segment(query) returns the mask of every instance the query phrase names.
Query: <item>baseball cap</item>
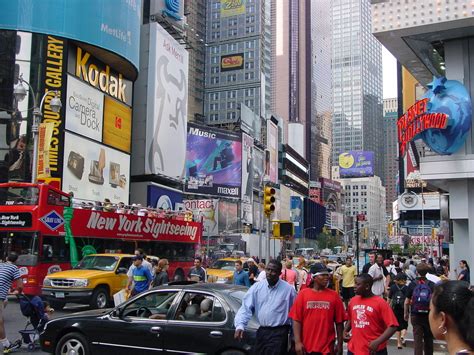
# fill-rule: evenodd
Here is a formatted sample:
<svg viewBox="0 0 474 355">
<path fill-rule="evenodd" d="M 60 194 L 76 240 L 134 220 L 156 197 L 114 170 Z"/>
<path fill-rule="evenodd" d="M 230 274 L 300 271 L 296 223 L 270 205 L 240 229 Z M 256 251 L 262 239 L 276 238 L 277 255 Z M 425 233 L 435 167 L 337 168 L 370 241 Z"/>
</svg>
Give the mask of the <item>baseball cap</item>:
<svg viewBox="0 0 474 355">
<path fill-rule="evenodd" d="M 316 263 L 311 266 L 310 271 L 311 275 L 313 278 L 319 275 L 327 275 L 329 274 L 329 270 L 324 264 L 320 263 Z"/>
<path fill-rule="evenodd" d="M 143 257 L 140 255 L 136 255 L 132 257 L 132 261 L 141 260 L 143 260 Z"/>
</svg>

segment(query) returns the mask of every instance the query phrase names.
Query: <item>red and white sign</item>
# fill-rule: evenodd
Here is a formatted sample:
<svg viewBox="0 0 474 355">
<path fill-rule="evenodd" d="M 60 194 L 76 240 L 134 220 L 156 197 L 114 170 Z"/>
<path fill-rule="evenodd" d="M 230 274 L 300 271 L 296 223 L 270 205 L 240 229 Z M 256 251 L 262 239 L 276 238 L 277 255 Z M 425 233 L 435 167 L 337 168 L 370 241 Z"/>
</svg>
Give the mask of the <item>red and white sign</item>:
<svg viewBox="0 0 474 355">
<path fill-rule="evenodd" d="M 72 234 L 76 237 L 89 236 L 108 238 L 117 238 L 164 241 L 200 243 L 202 228 L 200 223 L 184 221 L 168 218 L 148 217 L 110 212 L 104 212 L 87 210 L 75 209 L 71 223 Z"/>
</svg>

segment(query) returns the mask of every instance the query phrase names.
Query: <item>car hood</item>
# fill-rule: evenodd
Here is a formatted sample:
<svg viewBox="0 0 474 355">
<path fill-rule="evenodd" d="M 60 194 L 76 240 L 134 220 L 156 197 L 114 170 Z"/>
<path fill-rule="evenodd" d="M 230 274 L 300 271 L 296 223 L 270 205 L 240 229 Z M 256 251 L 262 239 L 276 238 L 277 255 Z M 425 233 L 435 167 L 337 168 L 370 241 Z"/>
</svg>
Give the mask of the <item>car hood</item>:
<svg viewBox="0 0 474 355">
<path fill-rule="evenodd" d="M 84 270 L 74 269 L 72 270 L 63 271 L 48 275 L 47 277 L 51 279 L 88 279 L 100 276 L 103 277 L 109 274 L 111 275 L 115 275 L 115 273 L 110 271 L 92 270 Z"/>
</svg>

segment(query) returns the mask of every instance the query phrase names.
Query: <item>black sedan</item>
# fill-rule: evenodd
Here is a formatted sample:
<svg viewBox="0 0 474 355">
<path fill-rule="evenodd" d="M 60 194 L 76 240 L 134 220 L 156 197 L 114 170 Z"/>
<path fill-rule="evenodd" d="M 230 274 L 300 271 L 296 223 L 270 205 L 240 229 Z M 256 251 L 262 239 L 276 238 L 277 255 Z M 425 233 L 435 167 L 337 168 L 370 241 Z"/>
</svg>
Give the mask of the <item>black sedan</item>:
<svg viewBox="0 0 474 355">
<path fill-rule="evenodd" d="M 158 287 L 140 294 L 111 310 L 85 311 L 49 321 L 40 336 L 40 343 L 43 351 L 56 354 L 84 355 L 109 353 L 118 354 L 178 353 L 232 354 L 249 354 L 255 341 L 258 324 L 252 319 L 242 341 L 234 340 L 234 317 L 248 288 L 238 286 L 219 284 L 190 284 L 188 285 L 171 285 Z"/>
</svg>

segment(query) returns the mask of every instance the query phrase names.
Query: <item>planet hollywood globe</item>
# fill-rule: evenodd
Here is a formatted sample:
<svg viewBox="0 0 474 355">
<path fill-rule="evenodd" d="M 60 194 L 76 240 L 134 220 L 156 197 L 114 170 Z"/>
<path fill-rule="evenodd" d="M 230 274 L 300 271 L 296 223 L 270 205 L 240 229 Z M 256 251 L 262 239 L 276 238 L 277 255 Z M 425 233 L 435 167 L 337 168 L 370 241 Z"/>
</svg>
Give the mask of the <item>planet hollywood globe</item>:
<svg viewBox="0 0 474 355">
<path fill-rule="evenodd" d="M 445 113 L 449 117 L 446 129 L 429 129 L 420 133 L 418 138 L 422 138 L 427 145 L 435 152 L 441 155 L 449 155 L 454 153 L 462 147 L 471 128 L 472 110 L 472 106 L 470 96 L 467 90 L 460 82 L 453 80 L 447 80 L 443 77 L 433 79 L 434 81 L 427 85 L 431 89 L 426 93 L 424 97 L 429 99 L 428 108 L 428 112 L 433 113 Z"/>
</svg>

